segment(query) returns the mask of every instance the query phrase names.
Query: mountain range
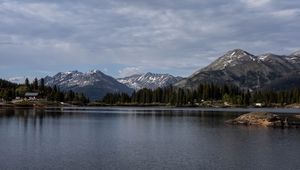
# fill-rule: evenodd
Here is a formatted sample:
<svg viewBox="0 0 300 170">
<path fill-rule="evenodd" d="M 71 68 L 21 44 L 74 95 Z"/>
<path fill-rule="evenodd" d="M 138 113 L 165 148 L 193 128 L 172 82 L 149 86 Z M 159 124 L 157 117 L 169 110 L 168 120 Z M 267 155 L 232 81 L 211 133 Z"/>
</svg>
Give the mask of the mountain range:
<svg viewBox="0 0 300 170">
<path fill-rule="evenodd" d="M 261 89 L 285 89 L 295 87 L 299 87 L 300 83 L 300 51 L 287 55 L 280 55 L 269 53 L 259 55 L 255 55 L 240 49 L 234 49 L 226 53 L 207 66 L 200 69 L 188 77 L 184 78 L 180 77 L 176 77 L 169 74 L 157 74 L 153 73 L 137 74 L 130 76 L 116 79 L 103 73 L 99 70 L 95 70 L 85 73 L 77 71 L 61 72 L 52 77 L 48 76 L 44 78 L 46 85 L 51 86 L 55 85 L 64 90 L 72 90 L 76 92 L 81 92 L 88 96 L 92 100 L 101 99 L 106 93 L 124 93 L 131 94 L 134 90 L 138 90 L 144 88 L 155 89 L 159 87 L 165 87 L 171 85 L 175 87 L 188 88 L 195 88 L 202 83 L 212 83 L 223 84 L 227 83 L 234 84 L 241 88 L 250 90 Z"/>
<path fill-rule="evenodd" d="M 197 71 L 190 76 L 174 84 L 174 86 L 178 87 L 187 88 L 195 88 L 201 83 L 215 83 L 220 84 L 229 83 L 234 84 L 244 89 L 248 89 L 252 90 L 259 89 L 279 89 L 295 87 L 300 85 L 300 51 L 296 52 L 289 55 L 278 55 L 270 53 L 265 54 L 256 56 L 245 51 L 240 49 L 235 49 L 228 52 L 207 66 Z M 291 82 L 288 85 L 287 82 Z"/>
<path fill-rule="evenodd" d="M 158 74 L 147 72 L 149 73 L 141 74 L 137 74 L 130 76 L 122 78 L 118 78 L 117 80 L 121 83 L 122 83 L 133 89 L 138 90 L 143 88 L 154 89 L 158 88 L 159 87 L 165 87 L 173 84 L 183 79 L 182 77 L 175 77 L 169 74 Z"/>
<path fill-rule="evenodd" d="M 155 89 L 159 87 L 165 87 L 173 84 L 177 82 L 183 78 L 179 77 L 175 77 L 171 75 L 167 74 L 157 74 L 148 72 L 144 74 L 138 74 L 123 78 L 116 79 L 107 75 L 102 72 L 98 70 L 92 70 L 91 72 L 83 73 L 78 71 L 60 72 L 52 77 L 48 76 L 44 78 L 45 85 L 50 86 L 56 86 L 65 91 L 72 90 L 76 92 L 83 93 L 87 96 L 92 100 L 101 99 L 105 94 L 110 93 L 124 93 L 131 94 L 134 90 L 138 90 L 144 88 Z"/>
</svg>

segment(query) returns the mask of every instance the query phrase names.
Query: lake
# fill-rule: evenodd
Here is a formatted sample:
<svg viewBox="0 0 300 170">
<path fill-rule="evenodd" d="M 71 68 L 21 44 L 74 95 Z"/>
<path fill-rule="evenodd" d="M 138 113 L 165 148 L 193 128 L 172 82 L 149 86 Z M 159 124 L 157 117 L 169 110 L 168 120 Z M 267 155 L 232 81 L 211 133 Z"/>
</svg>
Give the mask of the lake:
<svg viewBox="0 0 300 170">
<path fill-rule="evenodd" d="M 160 108 L 102 108 L 93 107 L 89 108 L 49 108 L 45 109 L 15 108 L 0 108 L 0 169 L 106 169 L 110 170 L 117 169 L 299 169 L 300 165 L 299 157 L 300 153 L 300 129 L 280 129 L 227 125 L 223 121 L 236 117 L 244 112 L 248 112 L 252 109 L 190 109 L 182 108 L 178 109 Z M 300 110 L 272 109 L 264 109 L 281 114 L 289 114 L 300 113 Z"/>
</svg>

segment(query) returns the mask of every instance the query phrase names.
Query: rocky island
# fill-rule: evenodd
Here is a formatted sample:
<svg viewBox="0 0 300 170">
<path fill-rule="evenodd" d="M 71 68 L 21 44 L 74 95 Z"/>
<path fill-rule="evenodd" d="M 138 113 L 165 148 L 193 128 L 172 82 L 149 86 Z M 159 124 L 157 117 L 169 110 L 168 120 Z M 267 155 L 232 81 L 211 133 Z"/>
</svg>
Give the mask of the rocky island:
<svg viewBox="0 0 300 170">
<path fill-rule="evenodd" d="M 298 128 L 300 124 L 300 119 L 294 118 L 280 116 L 276 114 L 265 112 L 252 112 L 250 113 L 244 114 L 234 119 L 226 121 L 226 123 L 234 125 L 245 125 L 249 126 L 251 125 L 258 126 L 271 127 L 290 128 Z"/>
</svg>

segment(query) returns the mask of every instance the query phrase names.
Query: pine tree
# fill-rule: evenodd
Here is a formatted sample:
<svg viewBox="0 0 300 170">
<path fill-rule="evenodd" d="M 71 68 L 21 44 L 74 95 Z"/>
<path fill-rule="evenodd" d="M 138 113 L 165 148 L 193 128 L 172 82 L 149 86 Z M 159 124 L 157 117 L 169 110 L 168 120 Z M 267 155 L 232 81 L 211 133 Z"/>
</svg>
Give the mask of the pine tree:
<svg viewBox="0 0 300 170">
<path fill-rule="evenodd" d="M 30 84 L 29 79 L 27 77 L 25 80 L 25 85 L 29 90 Z"/>
<path fill-rule="evenodd" d="M 41 78 L 40 83 L 39 89 L 40 91 L 44 91 L 45 89 L 45 82 L 44 78 Z"/>
<path fill-rule="evenodd" d="M 38 90 L 38 79 L 36 77 L 33 82 L 33 90 Z"/>
</svg>

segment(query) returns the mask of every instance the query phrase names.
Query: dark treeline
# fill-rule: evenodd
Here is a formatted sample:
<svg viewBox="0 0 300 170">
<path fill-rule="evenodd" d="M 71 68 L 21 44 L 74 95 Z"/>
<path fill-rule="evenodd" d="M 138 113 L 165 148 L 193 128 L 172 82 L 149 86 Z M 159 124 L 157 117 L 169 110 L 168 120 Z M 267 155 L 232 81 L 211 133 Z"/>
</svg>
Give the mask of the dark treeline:
<svg viewBox="0 0 300 170">
<path fill-rule="evenodd" d="M 292 88 L 294 89 L 286 90 L 275 91 L 270 90 L 258 91 L 253 92 L 252 97 L 252 101 L 258 103 L 264 103 L 267 105 L 269 105 L 275 103 L 283 105 L 296 103 L 300 103 L 300 88 Z"/>
<path fill-rule="evenodd" d="M 119 93 L 114 94 L 110 93 L 105 96 L 102 101 L 103 103 L 111 105 L 122 104 L 160 104 L 176 106 L 199 105 L 203 104 L 207 104 L 207 102 L 219 102 L 236 105 L 248 106 L 257 103 L 262 103 L 263 105 L 270 106 L 274 104 L 279 104 L 283 105 L 300 102 L 300 89 L 295 89 L 280 91 L 257 91 L 251 92 L 247 90 L 242 90 L 237 87 L 238 86 L 232 85 L 200 84 L 197 89 L 191 90 L 192 89 L 175 88 L 171 86 L 170 87 L 160 88 L 154 90 L 146 89 L 142 89 L 135 92 L 131 95 L 128 95 L 124 93 L 119 94 Z"/>
<path fill-rule="evenodd" d="M 90 99 L 86 98 L 83 94 L 76 93 L 72 91 L 68 91 L 66 92 L 61 90 L 57 87 L 56 86 L 52 87 L 45 86 L 44 79 L 41 79 L 39 82 L 37 78 L 35 78 L 31 84 L 28 79 L 26 79 L 24 84 L 18 84 L 12 83 L 8 81 L 0 79 L 0 99 L 2 99 L 6 101 L 10 101 L 16 98 L 17 97 L 21 97 L 21 98 L 25 97 L 25 93 L 28 92 L 36 92 L 39 94 L 39 98 L 43 98 L 48 100 L 48 101 L 69 102 L 73 102 L 88 103 Z"/>
<path fill-rule="evenodd" d="M 216 101 L 225 100 L 229 102 L 234 103 L 249 104 L 249 96 L 250 94 L 244 93 L 237 87 L 232 85 L 225 85 L 221 86 L 213 84 L 200 84 L 198 88 L 194 90 L 179 88 L 175 88 L 171 86 L 163 88 L 158 88 L 154 90 L 146 89 L 142 89 L 135 92 L 130 96 L 124 93 L 120 94 L 113 94 L 109 93 L 103 98 L 102 102 L 108 104 L 118 104 L 127 103 L 144 104 L 159 103 L 179 106 L 184 105 L 193 105 L 191 104 L 201 103 L 205 101 Z"/>
<path fill-rule="evenodd" d="M 15 93 L 17 86 L 17 84 L 12 83 L 8 81 L 0 79 L 0 99 L 9 100 L 13 100 L 11 99 L 15 98 Z"/>
</svg>

